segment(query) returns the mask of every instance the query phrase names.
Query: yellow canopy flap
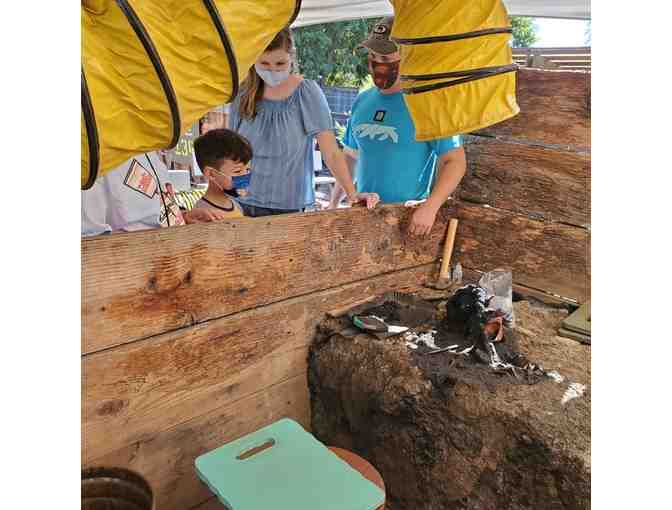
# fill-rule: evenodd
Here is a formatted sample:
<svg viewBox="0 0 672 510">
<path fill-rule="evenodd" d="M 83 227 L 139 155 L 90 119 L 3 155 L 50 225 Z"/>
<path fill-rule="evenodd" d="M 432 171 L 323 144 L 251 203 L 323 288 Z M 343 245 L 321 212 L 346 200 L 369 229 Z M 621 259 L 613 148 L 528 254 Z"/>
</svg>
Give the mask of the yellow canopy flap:
<svg viewBox="0 0 672 510">
<path fill-rule="evenodd" d="M 88 189 L 99 175 L 103 175 L 136 154 L 175 146 L 181 133 L 212 108 L 228 102 L 237 94 L 239 85 L 254 62 L 280 30 L 293 22 L 298 14 L 301 0 L 82 0 L 81 17 L 82 43 L 82 149 L 81 184 L 83 189 Z"/>
<path fill-rule="evenodd" d="M 391 37 L 400 45 L 402 84 L 404 97 L 415 126 L 417 140 L 424 141 L 472 132 L 515 116 L 519 111 L 515 96 L 515 72 L 510 45 L 511 29 L 507 12 L 501 0 L 482 0 L 478 2 L 433 0 L 391 0 L 396 14 Z"/>
</svg>

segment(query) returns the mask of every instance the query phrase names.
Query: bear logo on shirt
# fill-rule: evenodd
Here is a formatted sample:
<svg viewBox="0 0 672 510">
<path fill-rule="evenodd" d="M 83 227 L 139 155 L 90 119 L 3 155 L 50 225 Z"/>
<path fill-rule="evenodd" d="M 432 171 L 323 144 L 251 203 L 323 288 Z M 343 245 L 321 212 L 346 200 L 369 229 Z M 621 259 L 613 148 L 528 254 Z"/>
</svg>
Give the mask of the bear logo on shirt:
<svg viewBox="0 0 672 510">
<path fill-rule="evenodd" d="M 355 135 L 360 138 L 370 137 L 373 140 L 384 141 L 390 139 L 393 143 L 397 144 L 399 139 L 396 127 L 392 126 L 387 126 L 379 124 L 358 124 L 353 130 Z"/>
</svg>

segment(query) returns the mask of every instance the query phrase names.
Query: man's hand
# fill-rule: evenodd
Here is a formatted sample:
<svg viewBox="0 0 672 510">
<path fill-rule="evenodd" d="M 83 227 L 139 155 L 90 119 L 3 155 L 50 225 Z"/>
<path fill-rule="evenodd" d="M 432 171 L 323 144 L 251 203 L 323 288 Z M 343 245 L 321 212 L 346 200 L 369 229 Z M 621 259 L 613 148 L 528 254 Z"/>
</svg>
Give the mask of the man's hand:
<svg viewBox="0 0 672 510">
<path fill-rule="evenodd" d="M 424 236 L 429 233 L 436 219 L 438 208 L 427 202 L 425 202 L 419 206 L 413 214 L 411 220 L 408 231 L 410 235 L 419 236 Z"/>
<path fill-rule="evenodd" d="M 229 219 L 225 212 L 216 209 L 204 208 L 198 208 L 183 212 L 183 216 L 187 224 L 205 223 Z"/>
<path fill-rule="evenodd" d="M 466 160 L 463 146 L 449 151 L 441 156 L 439 160 L 438 176 L 436 184 L 427 201 L 420 205 L 413 215 L 409 227 L 409 235 L 422 236 L 428 235 L 435 221 L 437 213 L 442 204 L 446 202 L 451 194 L 457 187 L 465 173 L 466 169 Z"/>
<path fill-rule="evenodd" d="M 378 193 L 358 193 L 356 192 L 348 196 L 348 201 L 353 205 L 364 202 L 366 205 L 367 209 L 372 209 L 379 203 L 380 199 Z"/>
</svg>

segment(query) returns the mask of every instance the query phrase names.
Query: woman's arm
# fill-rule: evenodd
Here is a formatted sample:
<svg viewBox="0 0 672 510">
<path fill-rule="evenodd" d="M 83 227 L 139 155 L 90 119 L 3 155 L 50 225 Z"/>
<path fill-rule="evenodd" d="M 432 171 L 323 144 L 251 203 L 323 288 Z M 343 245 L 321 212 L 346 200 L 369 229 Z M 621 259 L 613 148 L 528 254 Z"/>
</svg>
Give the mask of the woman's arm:
<svg viewBox="0 0 672 510">
<path fill-rule="evenodd" d="M 351 178 L 354 176 L 355 167 L 358 156 L 358 152 L 347 147 L 344 147 L 343 152 L 345 156 Z M 337 209 L 344 195 L 344 190 L 337 182 L 333 188 L 329 206 L 330 209 Z"/>
<path fill-rule="evenodd" d="M 379 199 L 378 195 L 374 193 L 357 193 L 343 152 L 339 149 L 333 131 L 329 130 L 320 132 L 316 136 L 323 157 L 329 168 L 336 179 L 338 184 L 345 192 L 349 201 L 353 203 L 362 201 L 366 201 L 367 207 L 372 209 L 378 203 Z"/>
</svg>

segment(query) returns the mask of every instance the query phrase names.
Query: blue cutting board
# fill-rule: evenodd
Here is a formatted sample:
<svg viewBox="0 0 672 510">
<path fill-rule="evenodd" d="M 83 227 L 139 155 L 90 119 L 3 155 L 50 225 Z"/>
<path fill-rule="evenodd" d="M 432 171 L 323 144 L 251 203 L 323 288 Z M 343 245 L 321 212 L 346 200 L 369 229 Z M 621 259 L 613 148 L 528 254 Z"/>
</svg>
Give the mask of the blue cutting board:
<svg viewBox="0 0 672 510">
<path fill-rule="evenodd" d="M 330 451 L 297 423 L 289 419 L 282 419 L 268 426 L 198 457 L 195 462 L 198 475 L 218 497 L 220 501 L 232 510 L 374 510 L 384 503 L 385 495 L 383 491 Z"/>
</svg>

